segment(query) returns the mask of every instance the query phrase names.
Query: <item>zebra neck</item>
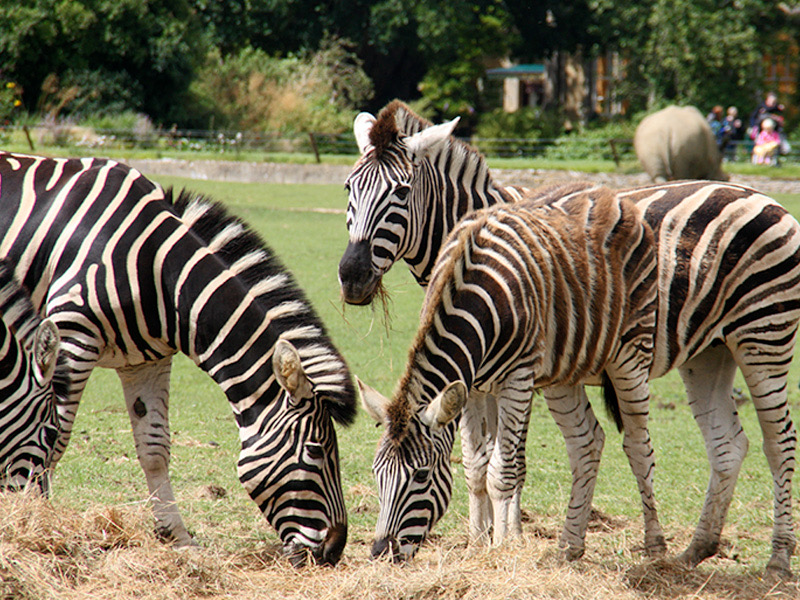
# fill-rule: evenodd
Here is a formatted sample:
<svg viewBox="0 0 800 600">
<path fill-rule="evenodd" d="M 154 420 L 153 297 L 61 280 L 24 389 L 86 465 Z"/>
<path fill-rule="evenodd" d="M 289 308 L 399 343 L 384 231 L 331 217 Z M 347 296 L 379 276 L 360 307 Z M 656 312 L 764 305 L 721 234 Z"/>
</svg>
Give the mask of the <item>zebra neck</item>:
<svg viewBox="0 0 800 600">
<path fill-rule="evenodd" d="M 498 204 L 513 202 L 513 197 L 505 188 L 495 183 L 482 155 L 456 140 L 452 140 L 440 153 L 425 160 L 419 170 L 419 174 L 412 190 L 411 206 L 413 211 L 411 218 L 416 222 L 410 230 L 419 232 L 405 258 L 413 275 L 421 285 L 427 285 L 438 253 L 448 235 L 461 219 L 472 212 Z"/>
</svg>

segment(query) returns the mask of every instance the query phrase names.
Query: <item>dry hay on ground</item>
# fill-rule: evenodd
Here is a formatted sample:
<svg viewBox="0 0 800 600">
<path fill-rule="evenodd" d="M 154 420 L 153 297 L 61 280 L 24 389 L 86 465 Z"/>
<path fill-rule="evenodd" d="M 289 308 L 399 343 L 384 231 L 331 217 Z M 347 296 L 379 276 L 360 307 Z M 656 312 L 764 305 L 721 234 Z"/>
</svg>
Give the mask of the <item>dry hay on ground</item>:
<svg viewBox="0 0 800 600">
<path fill-rule="evenodd" d="M 729 574 L 726 569 L 713 564 L 691 572 L 668 562 L 648 562 L 630 554 L 631 540 L 640 539 L 641 532 L 624 521 L 597 515 L 586 558 L 570 564 L 560 559 L 554 539 L 558 526 L 530 516 L 523 538 L 492 550 L 468 547 L 461 536 L 442 536 L 426 546 L 412 563 L 402 566 L 368 560 L 368 542 L 363 536 L 351 543 L 339 567 L 295 570 L 277 557 L 276 550 L 246 542 L 240 551 L 228 552 L 213 548 L 178 550 L 159 543 L 152 532 L 152 517 L 144 507 L 95 507 L 83 513 L 62 509 L 44 500 L 24 494 L 0 494 L 0 599 L 29 600 L 86 598 L 122 600 L 145 599 L 272 599 L 403 599 L 426 600 L 523 598 L 574 599 L 710 598 L 714 599 L 799 598 L 800 588 L 796 582 L 771 584 L 752 574 Z"/>
</svg>

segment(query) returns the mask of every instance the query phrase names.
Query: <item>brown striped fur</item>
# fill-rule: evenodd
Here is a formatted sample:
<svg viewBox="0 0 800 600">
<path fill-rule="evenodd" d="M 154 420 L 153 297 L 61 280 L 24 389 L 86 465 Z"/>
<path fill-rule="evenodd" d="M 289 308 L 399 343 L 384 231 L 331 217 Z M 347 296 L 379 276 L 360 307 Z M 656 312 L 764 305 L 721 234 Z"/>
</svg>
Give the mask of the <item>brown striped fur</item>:
<svg viewBox="0 0 800 600">
<path fill-rule="evenodd" d="M 641 322 L 654 323 L 655 289 L 655 257 L 653 236 L 634 204 L 627 200 L 618 201 L 615 193 L 605 187 L 579 182 L 536 190 L 516 205 L 499 205 L 468 215 L 450 235 L 437 261 L 421 312 L 421 324 L 409 353 L 408 366 L 388 410 L 388 437 L 399 443 L 405 435 L 410 420 L 419 407 L 416 403 L 420 390 L 415 389 L 420 358 L 425 352 L 426 341 L 438 312 L 444 321 L 441 305 L 445 291 L 464 275 L 465 256 L 472 251 L 480 252 L 481 237 L 484 232 L 495 232 L 510 224 L 531 250 L 546 240 L 545 247 L 560 247 L 559 256 L 529 256 L 528 260 L 535 260 L 557 278 L 551 283 L 556 294 L 565 293 L 565 301 L 574 300 L 582 304 L 575 310 L 587 316 L 585 327 L 595 331 L 607 328 L 633 335 L 624 329 L 631 323 L 637 323 L 633 328 L 641 333 Z M 590 376 L 598 377 L 613 351 L 620 346 L 619 336 L 604 336 L 602 345 L 586 351 L 584 365 L 573 365 L 566 373 L 552 373 L 540 380 L 537 372 L 537 387 L 557 383 L 574 384 Z M 591 278 L 592 269 L 599 267 L 591 257 L 608 255 L 610 265 L 626 265 L 626 271 L 611 269 L 609 278 Z M 560 306 L 550 308 L 552 315 L 532 315 L 544 320 L 554 315 L 557 330 L 566 331 L 570 317 Z M 633 290 L 630 284 L 640 273 L 640 269 L 650 269 L 649 282 Z M 645 236 L 643 253 L 630 259 L 631 245 Z M 590 281 L 594 288 L 575 294 Z M 562 269 L 559 260 L 569 260 L 569 269 Z M 536 291 L 545 295 L 550 288 Z M 583 328 L 585 324 L 577 323 L 575 328 Z"/>
</svg>

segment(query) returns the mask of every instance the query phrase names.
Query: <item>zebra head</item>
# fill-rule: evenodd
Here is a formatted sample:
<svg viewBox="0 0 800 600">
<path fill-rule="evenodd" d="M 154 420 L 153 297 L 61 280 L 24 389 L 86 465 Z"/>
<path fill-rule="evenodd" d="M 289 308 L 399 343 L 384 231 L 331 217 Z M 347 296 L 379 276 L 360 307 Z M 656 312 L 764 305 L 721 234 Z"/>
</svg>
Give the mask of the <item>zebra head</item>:
<svg viewBox="0 0 800 600">
<path fill-rule="evenodd" d="M 49 319 L 42 321 L 35 330 L 32 341 L 20 339 L 14 328 L 5 321 L 7 313 L 3 313 L 3 318 L 0 322 L 0 489 L 22 489 L 34 483 L 44 495 L 49 492 L 48 470 L 60 428 L 52 382 L 57 362 L 60 340 L 57 326 Z"/>
<path fill-rule="evenodd" d="M 452 134 L 458 119 L 439 125 L 428 127 L 410 135 L 399 131 L 393 113 L 384 111 L 378 119 L 367 113 L 358 114 L 354 122 L 354 131 L 361 156 L 348 177 L 345 186 L 349 194 L 346 222 L 350 239 L 339 265 L 339 278 L 343 299 L 350 304 L 364 305 L 371 302 L 379 288 L 383 274 L 398 260 L 411 254 L 418 245 L 418 228 L 413 225 L 424 222 L 429 194 L 419 182 L 425 159 Z"/>
<path fill-rule="evenodd" d="M 347 519 L 341 485 L 337 438 L 328 404 L 331 400 L 326 397 L 321 385 L 315 385 L 306 374 L 297 349 L 288 341 L 280 339 L 275 346 L 272 363 L 275 376 L 283 391 L 278 400 L 254 425 L 261 431 L 243 442 L 238 465 L 239 478 L 253 500 L 258 504 L 267 520 L 276 530 L 283 544 L 283 552 L 295 566 L 305 565 L 309 551 L 317 564 L 336 564 L 341 556 L 347 539 Z M 267 429 L 273 433 L 263 435 Z"/>
<path fill-rule="evenodd" d="M 395 562 L 410 559 L 449 506 L 452 489 L 452 476 L 450 460 L 458 417 L 467 399 L 467 386 L 461 381 L 452 382 L 424 408 L 410 409 L 415 404 L 403 399 L 392 402 L 359 381 L 362 403 L 366 411 L 386 428 L 378 446 L 373 464 L 378 489 L 380 506 L 375 539 L 371 552 L 373 559 L 390 553 Z"/>
</svg>

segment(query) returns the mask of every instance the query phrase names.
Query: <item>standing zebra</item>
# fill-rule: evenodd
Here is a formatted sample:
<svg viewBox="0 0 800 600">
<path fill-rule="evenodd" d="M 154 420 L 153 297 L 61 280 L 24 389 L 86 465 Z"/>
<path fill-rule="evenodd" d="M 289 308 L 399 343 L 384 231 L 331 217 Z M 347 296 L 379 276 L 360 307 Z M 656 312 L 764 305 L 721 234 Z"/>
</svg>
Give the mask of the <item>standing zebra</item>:
<svg viewBox="0 0 800 600">
<path fill-rule="evenodd" d="M 16 276 L 31 293 L 34 306 L 58 325 L 69 381 L 67 392 L 58 395 L 62 432 L 53 461 L 59 459 L 67 444 L 81 395 L 92 369 L 98 366 L 116 369 L 121 381 L 139 458 L 153 499 L 157 531 L 180 546 L 193 543 L 177 510 L 168 474 L 170 450 L 168 400 L 171 357 L 180 350 L 217 382 L 228 397 L 239 428 L 241 444 L 238 472 L 241 483 L 277 532 L 287 553 L 296 565 L 305 562 L 307 547 L 318 562 L 337 563 L 346 542 L 346 516 L 340 480 L 338 449 L 332 419 L 347 424 L 355 417 L 355 392 L 347 366 L 325 332 L 324 327 L 288 271 L 252 230 L 211 201 L 184 192 L 176 199 L 136 171 L 113 161 L 98 159 L 54 159 L 0 153 L 0 254 L 16 264 Z"/>
<path fill-rule="evenodd" d="M 486 477 L 494 512 L 494 543 L 501 543 L 506 535 L 518 473 L 533 389 L 544 388 L 545 399 L 565 438 L 573 475 L 572 492 L 561 542 L 570 557 L 582 555 L 604 436 L 593 414 L 587 411 L 582 382 L 607 376 L 618 397 L 625 450 L 638 483 L 644 509 L 646 549 L 661 554 L 667 548 L 658 522 L 652 486 L 654 456 L 647 428 L 649 393 L 647 384 L 654 340 L 656 293 L 656 261 L 652 233 L 631 201 L 619 201 L 609 188 L 579 186 L 555 190 L 547 202 L 524 202 L 477 211 L 460 222 L 447 240 L 432 273 L 417 334 L 406 370 L 392 402 L 361 384 L 365 408 L 386 428 L 373 463 L 381 502 L 373 556 L 391 550 L 399 559 L 410 556 L 445 510 L 451 495 L 450 457 L 457 421 L 472 386 L 492 393 L 497 403 L 497 433 Z"/>
<path fill-rule="evenodd" d="M 781 575 L 790 575 L 790 560 L 795 544 L 791 511 L 791 482 L 797 438 L 787 404 L 786 386 L 800 312 L 800 226 L 777 202 L 747 187 L 719 182 L 692 181 L 662 184 L 617 192 L 637 203 L 654 231 L 658 256 L 659 298 L 655 354 L 651 380 L 677 367 L 687 389 L 689 403 L 704 438 L 711 471 L 704 507 L 690 545 L 680 559 L 692 567 L 718 551 L 722 529 L 748 443 L 730 394 L 737 365 L 742 370 L 756 409 L 763 435 L 763 448 L 772 473 L 774 497 L 773 550 L 766 569 Z M 449 135 L 454 123 L 432 126 L 395 101 L 382 111 L 377 119 L 362 113 L 353 126 L 362 153 L 346 182 L 349 195 L 347 218 L 350 241 L 338 269 L 344 298 L 349 302 L 364 304 L 371 300 L 382 276 L 396 260 L 405 259 L 417 280 L 426 286 L 436 256 L 445 238 L 459 219 L 477 208 L 513 200 L 518 190 L 499 187 L 491 178 L 483 156 Z"/>
<path fill-rule="evenodd" d="M 23 489 L 32 483 L 45 493 L 49 490 L 47 474 L 59 430 L 53 382 L 59 348 L 59 336 L 55 325 L 49 320 L 42 321 L 34 310 L 29 299 L 14 278 L 12 267 L 0 259 L 0 489 Z"/>
</svg>

